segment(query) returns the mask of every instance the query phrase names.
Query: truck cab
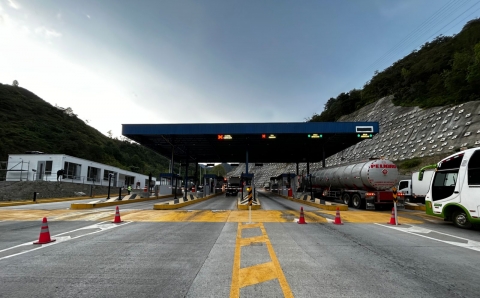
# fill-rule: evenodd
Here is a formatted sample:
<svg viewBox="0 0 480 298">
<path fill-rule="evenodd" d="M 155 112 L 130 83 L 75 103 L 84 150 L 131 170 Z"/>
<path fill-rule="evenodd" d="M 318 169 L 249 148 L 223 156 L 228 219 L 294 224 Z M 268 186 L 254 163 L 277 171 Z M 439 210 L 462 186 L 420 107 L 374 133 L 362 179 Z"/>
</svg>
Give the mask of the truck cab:
<svg viewBox="0 0 480 298">
<path fill-rule="evenodd" d="M 237 196 L 237 195 L 240 190 L 240 177 L 229 177 L 227 181 L 226 194 L 224 195 L 228 196 L 232 195 L 233 196 Z"/>
<path fill-rule="evenodd" d="M 410 180 L 400 180 L 397 189 L 398 187 L 398 192 L 400 192 L 404 195 L 406 203 L 407 201 L 408 203 L 412 195 L 412 180 L 408 179 Z"/>
</svg>

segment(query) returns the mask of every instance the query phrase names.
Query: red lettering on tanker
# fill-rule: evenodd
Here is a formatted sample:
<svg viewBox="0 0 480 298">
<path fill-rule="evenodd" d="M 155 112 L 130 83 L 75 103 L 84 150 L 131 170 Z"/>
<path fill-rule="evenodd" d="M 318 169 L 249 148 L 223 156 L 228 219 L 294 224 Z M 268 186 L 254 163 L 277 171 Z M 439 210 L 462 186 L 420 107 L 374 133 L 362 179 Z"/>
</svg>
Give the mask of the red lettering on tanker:
<svg viewBox="0 0 480 298">
<path fill-rule="evenodd" d="M 398 167 L 394 164 L 374 164 L 370 165 L 370 168 L 396 168 Z"/>
</svg>

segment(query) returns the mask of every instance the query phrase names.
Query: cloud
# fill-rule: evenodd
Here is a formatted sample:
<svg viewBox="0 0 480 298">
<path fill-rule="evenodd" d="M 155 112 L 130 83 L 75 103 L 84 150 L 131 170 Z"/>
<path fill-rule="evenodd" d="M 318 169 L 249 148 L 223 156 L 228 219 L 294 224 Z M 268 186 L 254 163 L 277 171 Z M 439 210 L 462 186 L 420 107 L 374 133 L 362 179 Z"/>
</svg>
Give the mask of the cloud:
<svg viewBox="0 0 480 298">
<path fill-rule="evenodd" d="M 11 7 L 18 10 L 19 9 L 22 7 L 17 3 L 16 3 L 12 0 L 8 0 L 8 2 L 10 6 Z"/>
<path fill-rule="evenodd" d="M 62 19 L 62 15 L 59 11 L 56 16 L 57 19 L 60 20 Z"/>
<path fill-rule="evenodd" d="M 35 32 L 38 34 L 45 36 L 47 39 L 61 37 L 62 35 L 61 33 L 54 31 L 56 30 L 45 28 L 47 27 L 42 26 L 35 29 Z"/>
<path fill-rule="evenodd" d="M 91 19 L 91 16 L 87 14 L 86 17 L 90 19 Z"/>
</svg>

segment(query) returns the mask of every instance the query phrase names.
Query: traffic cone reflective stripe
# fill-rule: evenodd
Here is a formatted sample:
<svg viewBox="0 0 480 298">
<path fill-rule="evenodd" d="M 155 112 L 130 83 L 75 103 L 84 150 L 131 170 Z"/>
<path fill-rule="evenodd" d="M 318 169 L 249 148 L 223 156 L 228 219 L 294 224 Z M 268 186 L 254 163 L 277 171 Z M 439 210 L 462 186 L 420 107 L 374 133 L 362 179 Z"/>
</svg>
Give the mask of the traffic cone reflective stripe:
<svg viewBox="0 0 480 298">
<path fill-rule="evenodd" d="M 303 207 L 301 207 L 300 214 L 300 218 L 298 222 L 298 224 L 306 224 L 304 217 Z"/>
<path fill-rule="evenodd" d="M 339 225 L 343 225 L 342 220 L 341 222 L 339 207 L 337 207 L 336 212 L 336 214 L 335 219 L 333 223 Z"/>
<path fill-rule="evenodd" d="M 118 205 L 116 208 L 116 212 L 115 217 L 113 223 L 120 223 L 122 222 L 120 216 L 119 209 Z"/>
<path fill-rule="evenodd" d="M 42 225 L 38 241 L 33 243 L 34 244 L 44 244 L 49 243 L 55 241 L 55 239 L 51 239 L 48 226 L 47 219 L 48 218 L 44 217 L 42 223 Z"/>
</svg>

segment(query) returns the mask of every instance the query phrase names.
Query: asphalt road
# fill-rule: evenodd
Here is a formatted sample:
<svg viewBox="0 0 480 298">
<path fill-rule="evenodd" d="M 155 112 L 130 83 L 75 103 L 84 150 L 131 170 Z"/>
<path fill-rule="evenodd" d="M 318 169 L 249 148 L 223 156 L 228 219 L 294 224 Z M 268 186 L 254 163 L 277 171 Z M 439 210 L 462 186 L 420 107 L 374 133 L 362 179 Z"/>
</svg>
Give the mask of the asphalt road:
<svg viewBox="0 0 480 298">
<path fill-rule="evenodd" d="M 480 291 L 480 234 L 478 230 L 461 230 L 447 222 L 425 217 L 418 212 L 403 212 L 402 216 L 418 219 L 419 224 L 386 225 L 388 214 L 376 223 L 345 222 L 342 226 L 327 222 L 302 225 L 292 222 L 261 222 L 249 224 L 242 222 L 220 221 L 213 215 L 202 217 L 209 210 L 232 210 L 223 212 L 248 212 L 235 210 L 236 198 L 219 196 L 177 211 L 152 210 L 153 201 L 121 206 L 129 218 L 139 220 L 114 224 L 110 221 L 98 221 L 108 213 L 111 219 L 113 207 L 91 211 L 88 221 L 77 220 L 67 221 L 68 216 L 81 216 L 54 209 L 48 224 L 51 236 L 58 241 L 43 245 L 31 244 L 39 238 L 41 209 L 30 210 L 39 219 L 34 221 L 8 220 L 0 221 L 0 297 L 285 297 L 476 297 Z M 300 204 L 275 196 L 260 196 L 263 212 L 298 211 Z M 382 213 L 371 211 L 364 213 L 354 211 L 343 215 L 352 220 L 357 216 L 382 216 Z M 24 215 L 28 210 L 5 209 L 2 214 Z M 319 210 L 307 205 L 304 210 Z M 47 203 L 29 206 L 34 209 Z M 57 209 L 61 205 L 50 205 Z"/>
<path fill-rule="evenodd" d="M 242 246 L 240 254 L 236 254 L 238 223 L 179 222 L 175 223 L 126 223 L 119 225 L 85 222 L 52 222 L 49 227 L 53 231 L 63 233 L 55 244 L 42 246 L 28 245 L 21 249 L 36 249 L 9 257 L 8 247 L 33 240 L 40 229 L 31 222 L 0 222 L 0 266 L 1 297 L 10 297 L 226 297 L 230 296 L 232 281 L 235 277 L 235 258 L 242 270 L 277 260 L 280 266 L 289 291 L 296 297 L 474 297 L 479 293 L 480 239 L 479 231 L 463 231 L 448 225 L 442 225 L 442 233 L 456 234 L 460 231 L 463 239 L 435 232 L 439 227 L 435 224 L 426 223 L 416 232 L 408 225 L 395 228 L 374 224 L 347 224 L 340 226 L 329 224 L 264 223 L 262 226 L 273 248 L 273 255 L 269 254 L 267 244 Z M 239 288 L 240 297 L 282 297 L 284 293 L 278 277 Z M 244 238 L 258 236 L 259 227 L 243 230 L 240 236 Z M 461 244 L 473 240 L 468 248 L 449 243 Z M 103 225 L 108 226 L 104 231 L 98 228 Z M 87 229 L 68 232 L 82 227 Z"/>
<path fill-rule="evenodd" d="M 302 206 L 304 211 L 318 211 L 319 209 L 315 207 L 310 206 L 287 200 L 287 199 L 277 196 L 269 192 L 259 192 L 259 198 L 261 203 L 262 209 L 267 210 L 294 210 L 299 211 Z"/>
</svg>

